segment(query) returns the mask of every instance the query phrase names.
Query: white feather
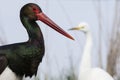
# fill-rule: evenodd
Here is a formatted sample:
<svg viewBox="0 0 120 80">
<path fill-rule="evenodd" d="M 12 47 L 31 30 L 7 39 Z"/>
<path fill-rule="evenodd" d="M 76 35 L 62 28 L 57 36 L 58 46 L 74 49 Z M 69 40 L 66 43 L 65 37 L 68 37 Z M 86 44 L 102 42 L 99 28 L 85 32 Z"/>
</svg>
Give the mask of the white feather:
<svg viewBox="0 0 120 80">
<path fill-rule="evenodd" d="M 6 68 L 0 76 L 0 80 L 22 80 L 20 77 L 16 76 L 17 75 L 13 72 L 12 71 L 9 67 L 6 67 Z"/>
<path fill-rule="evenodd" d="M 92 64 L 91 59 L 91 55 L 92 41 L 92 37 L 91 33 L 89 29 L 89 27 L 87 23 L 83 23 L 79 24 L 79 26 L 71 29 L 72 30 L 80 30 L 85 33 L 86 37 L 86 43 L 84 49 L 83 56 L 82 57 L 81 64 L 79 66 L 79 71 L 78 80 L 115 80 L 108 74 L 110 73 L 108 73 L 102 69 L 98 67 L 99 68 L 95 68 L 91 67 Z"/>
</svg>

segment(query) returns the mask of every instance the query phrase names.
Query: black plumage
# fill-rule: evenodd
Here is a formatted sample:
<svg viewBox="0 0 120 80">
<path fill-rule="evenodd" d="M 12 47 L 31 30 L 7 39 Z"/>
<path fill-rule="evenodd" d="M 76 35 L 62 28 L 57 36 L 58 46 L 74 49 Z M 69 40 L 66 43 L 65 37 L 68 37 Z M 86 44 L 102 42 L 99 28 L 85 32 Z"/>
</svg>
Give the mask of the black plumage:
<svg viewBox="0 0 120 80">
<path fill-rule="evenodd" d="M 42 33 L 38 25 L 38 24 L 34 21 L 39 20 L 43 22 L 57 31 L 62 34 L 71 39 L 74 39 L 71 36 L 64 31 L 56 24 L 45 15 L 42 11 L 39 6 L 33 3 L 30 3 L 25 5 L 21 8 L 20 15 L 20 19 L 23 25 L 26 29 L 28 33 L 29 38 L 28 41 L 19 43 L 12 44 L 1 46 L 0 47 L 0 75 L 4 71 L 7 66 L 18 76 L 22 77 L 25 76 L 23 75 L 32 77 L 32 75 L 36 75 L 37 73 L 38 67 L 43 58 L 45 49 L 44 45 L 44 41 Z"/>
</svg>

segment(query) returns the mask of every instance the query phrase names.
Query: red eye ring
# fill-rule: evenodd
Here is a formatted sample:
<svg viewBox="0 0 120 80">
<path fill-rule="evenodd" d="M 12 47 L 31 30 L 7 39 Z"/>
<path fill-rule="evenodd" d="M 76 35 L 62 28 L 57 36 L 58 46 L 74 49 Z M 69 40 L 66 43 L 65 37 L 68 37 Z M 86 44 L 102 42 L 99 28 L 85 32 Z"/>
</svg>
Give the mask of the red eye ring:
<svg viewBox="0 0 120 80">
<path fill-rule="evenodd" d="M 34 8 L 33 7 L 33 11 L 36 11 L 38 9 Z"/>
<path fill-rule="evenodd" d="M 33 7 L 32 10 L 33 8 L 33 12 L 38 13 L 39 13 L 39 10 L 37 8 Z"/>
</svg>

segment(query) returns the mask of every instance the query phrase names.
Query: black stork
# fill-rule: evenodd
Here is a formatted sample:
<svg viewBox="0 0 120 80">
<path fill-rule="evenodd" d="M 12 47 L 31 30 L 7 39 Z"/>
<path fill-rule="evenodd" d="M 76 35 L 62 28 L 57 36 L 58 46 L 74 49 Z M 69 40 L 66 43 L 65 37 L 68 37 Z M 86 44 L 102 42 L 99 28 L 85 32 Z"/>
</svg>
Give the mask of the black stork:
<svg viewBox="0 0 120 80">
<path fill-rule="evenodd" d="M 28 76 L 32 77 L 32 76 L 37 74 L 37 71 L 39 63 L 41 62 L 44 55 L 45 48 L 44 45 L 44 41 L 42 33 L 36 21 L 39 20 L 46 24 L 55 30 L 67 37 L 73 40 L 74 40 L 72 36 L 71 36 L 62 29 L 50 19 L 45 15 L 37 4 L 31 3 L 29 3 L 25 5 L 21 8 L 20 14 L 20 18 L 23 25 L 26 29 L 28 33 L 29 38 L 28 41 L 25 42 L 12 44 L 8 45 L 0 46 L 0 76 L 4 72 L 7 67 L 17 76 L 21 77 L 22 78 L 24 76 Z M 9 80 L 9 78 L 7 79 Z"/>
</svg>

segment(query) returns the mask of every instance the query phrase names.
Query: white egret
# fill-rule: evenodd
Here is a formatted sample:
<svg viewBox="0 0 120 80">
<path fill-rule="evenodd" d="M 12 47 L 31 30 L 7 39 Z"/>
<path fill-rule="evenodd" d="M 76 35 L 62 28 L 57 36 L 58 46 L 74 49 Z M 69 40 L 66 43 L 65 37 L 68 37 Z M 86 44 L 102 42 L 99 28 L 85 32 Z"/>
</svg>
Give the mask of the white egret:
<svg viewBox="0 0 120 80">
<path fill-rule="evenodd" d="M 95 67 L 95 68 L 91 66 L 92 62 L 91 60 L 91 56 L 92 42 L 92 37 L 91 32 L 89 28 L 88 24 L 83 22 L 84 23 L 80 23 L 79 26 L 69 29 L 72 30 L 79 30 L 83 32 L 84 32 L 84 33 L 86 36 L 86 43 L 84 47 L 84 50 L 82 58 L 81 63 L 79 66 L 79 71 L 78 80 L 114 80 L 107 72 L 102 69 L 98 67 Z"/>
</svg>

